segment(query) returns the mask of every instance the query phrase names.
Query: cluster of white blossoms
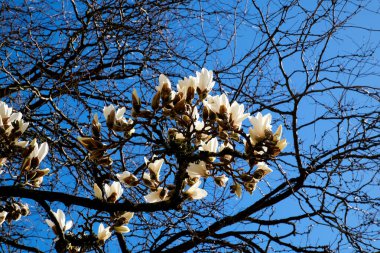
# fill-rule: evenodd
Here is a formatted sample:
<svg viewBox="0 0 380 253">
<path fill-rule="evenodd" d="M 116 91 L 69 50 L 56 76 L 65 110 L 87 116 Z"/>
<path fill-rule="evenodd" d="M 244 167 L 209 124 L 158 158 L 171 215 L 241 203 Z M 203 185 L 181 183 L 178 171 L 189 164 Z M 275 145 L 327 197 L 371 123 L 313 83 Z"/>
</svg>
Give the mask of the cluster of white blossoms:
<svg viewBox="0 0 380 253">
<path fill-rule="evenodd" d="M 29 143 L 29 141 L 21 141 L 20 138 L 27 129 L 30 123 L 24 121 L 23 116 L 21 112 L 16 112 L 4 102 L 0 100 L 0 167 L 4 167 L 4 170 L 0 170 L 0 175 L 4 176 L 6 175 L 5 171 L 8 171 L 11 176 L 18 179 L 18 186 L 29 186 L 37 188 L 41 186 L 44 176 L 48 174 L 50 170 L 49 168 L 40 169 L 40 163 L 46 156 L 49 150 L 48 145 L 46 142 L 39 145 L 35 139 Z M 5 201 L 4 206 L 0 206 L 0 226 L 6 221 L 10 223 L 13 221 L 17 221 L 23 216 L 29 215 L 30 212 L 28 204 L 23 204 L 15 199 L 12 199 Z M 15 167 L 9 160 L 16 156 L 20 157 L 23 161 L 19 168 Z"/>
<path fill-rule="evenodd" d="M 9 224 L 13 221 L 18 221 L 22 216 L 26 216 L 30 214 L 29 205 L 27 204 L 13 202 L 11 203 L 7 203 L 4 207 L 0 207 L 0 210 L 3 209 L 0 213 L 0 227 L 6 220 Z"/>
<path fill-rule="evenodd" d="M 277 156 L 287 145 L 286 140 L 281 138 L 282 126 L 279 126 L 276 132 L 272 134 L 271 117 L 270 113 L 264 116 L 260 113 L 252 116 L 244 110 L 244 106 L 236 101 L 230 102 L 226 94 L 216 95 L 210 95 L 215 84 L 213 80 L 213 72 L 203 68 L 200 72 L 196 72 L 196 76 L 187 77 L 177 83 L 177 91 L 173 91 L 171 81 L 163 73 L 159 77 L 159 83 L 156 87 L 156 92 L 151 102 L 152 111 L 143 107 L 136 90 L 132 94 L 132 108 L 131 115 L 137 120 L 125 119 L 126 107 L 117 108 L 112 104 L 104 107 L 103 112 L 109 130 L 115 132 L 123 132 L 126 139 L 132 138 L 135 131 L 135 127 L 143 122 L 148 122 L 157 115 L 161 118 L 166 118 L 172 121 L 174 126 L 167 129 L 168 143 L 162 145 L 176 150 L 169 154 L 162 153 L 158 156 L 154 155 L 149 159 L 145 158 L 145 170 L 135 175 L 131 171 L 126 171 L 116 174 L 116 178 L 127 188 L 134 187 L 142 183 L 150 191 L 144 198 L 146 202 L 151 203 L 170 200 L 174 193 L 182 195 L 182 199 L 195 200 L 201 199 L 207 196 L 207 191 L 200 188 L 203 178 L 213 177 L 216 185 L 224 188 L 232 177 L 231 191 L 240 197 L 242 192 L 242 187 L 251 194 L 256 188 L 257 184 L 261 179 L 272 171 L 265 162 Z M 169 170 L 163 169 L 169 156 L 176 156 L 175 152 L 180 152 L 182 157 L 188 157 L 188 161 L 182 161 L 181 166 L 185 166 L 186 173 L 183 179 L 182 190 L 178 193 L 178 188 L 168 182 L 168 174 L 161 178 L 160 173 Z M 106 153 L 107 146 L 100 140 L 100 125 L 96 114 L 92 126 L 92 137 L 79 137 L 80 141 L 89 152 L 91 157 L 97 156 L 111 160 Z M 109 202 L 116 202 L 122 195 L 123 189 L 120 183 L 114 181 L 111 186 L 105 183 L 102 191 L 96 183 L 94 189 L 96 198 Z M 250 168 L 247 173 L 242 170 L 234 170 L 232 164 L 237 158 L 246 159 L 249 163 Z M 252 124 L 248 134 L 244 133 L 242 125 L 247 118 Z M 244 145 L 245 153 L 239 153 L 235 148 L 240 145 Z M 102 165 L 98 158 L 92 160 Z M 139 117 L 148 121 L 138 121 Z M 252 170 L 255 165 L 256 169 Z"/>
<path fill-rule="evenodd" d="M 40 187 L 44 176 L 51 170 L 47 169 L 40 169 L 39 166 L 42 160 L 44 159 L 48 152 L 48 144 L 45 142 L 40 145 L 38 144 L 36 139 L 29 143 L 29 141 L 20 141 L 19 139 L 29 125 L 29 122 L 24 122 L 22 112 L 13 112 L 12 108 L 8 106 L 4 101 L 0 101 L 0 146 L 5 154 L 7 153 L 15 156 L 14 152 L 16 152 L 24 159 L 19 172 L 24 179 L 24 184 L 36 187 Z M 4 166 L 9 157 L 0 157 L 0 166 Z"/>
<path fill-rule="evenodd" d="M 7 138 L 7 140 L 12 142 L 13 143 L 22 147 L 25 147 L 26 143 L 27 142 L 19 142 L 18 139 L 25 131 L 27 128 L 29 124 L 22 119 L 22 113 L 18 112 L 13 112 L 12 108 L 8 106 L 5 102 L 1 101 L 0 102 L 0 134 L 4 139 Z"/>
<path fill-rule="evenodd" d="M 131 231 L 127 225 L 134 215 L 134 212 L 124 212 L 122 213 L 116 213 L 112 218 L 113 222 L 113 226 L 104 227 L 103 223 L 100 223 L 98 229 L 96 237 L 97 241 L 100 245 L 103 245 L 107 239 L 111 237 L 113 230 L 117 233 L 127 233 Z M 72 220 L 66 221 L 66 217 L 65 213 L 61 210 L 57 208 L 57 212 L 51 211 L 56 221 L 49 220 L 51 219 L 46 219 L 45 221 L 49 227 L 53 230 L 54 234 L 58 236 L 62 233 L 63 235 L 72 228 L 73 224 Z M 3 212 L 0 212 L 0 224 L 1 226 L 2 217 L 4 216 Z M 58 227 L 55 225 L 58 224 Z"/>
<path fill-rule="evenodd" d="M 112 231 L 114 231 L 117 233 L 126 233 L 130 232 L 130 230 L 127 225 L 132 217 L 133 217 L 134 213 L 130 212 L 127 212 L 116 218 L 115 224 L 112 226 L 104 227 L 103 223 L 100 223 L 98 229 L 97 236 L 97 240 L 100 245 L 103 245 L 107 239 L 109 239 L 112 235 Z"/>
</svg>

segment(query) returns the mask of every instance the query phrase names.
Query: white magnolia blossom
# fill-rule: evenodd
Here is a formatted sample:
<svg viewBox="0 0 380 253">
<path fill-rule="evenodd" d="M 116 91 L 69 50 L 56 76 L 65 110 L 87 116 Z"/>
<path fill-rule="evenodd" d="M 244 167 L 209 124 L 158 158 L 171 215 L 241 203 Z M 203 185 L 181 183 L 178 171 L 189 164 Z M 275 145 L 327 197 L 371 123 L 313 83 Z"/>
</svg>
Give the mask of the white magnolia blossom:
<svg viewBox="0 0 380 253">
<path fill-rule="evenodd" d="M 126 233 L 130 232 L 130 230 L 128 226 L 126 226 L 135 214 L 132 212 L 126 212 L 117 218 L 117 222 L 118 226 L 113 226 L 114 230 L 119 233 Z"/>
<path fill-rule="evenodd" d="M 122 122 L 130 124 L 133 124 L 133 120 L 129 119 L 128 122 L 125 118 L 124 115 L 126 111 L 126 108 L 124 107 L 119 108 L 116 112 L 116 110 L 113 104 L 108 105 L 110 106 L 105 106 L 103 109 L 103 113 L 106 120 L 108 121 L 108 116 L 113 112 L 115 115 L 114 122 L 112 123 L 119 122 L 117 121 Z"/>
<path fill-rule="evenodd" d="M 29 154 L 29 158 L 33 158 L 37 157 L 40 163 L 43 159 L 44 159 L 48 152 L 49 148 L 48 149 L 48 144 L 45 142 L 43 143 L 39 146 L 36 140 L 34 139 L 31 144 L 34 148 L 30 155 Z"/>
<path fill-rule="evenodd" d="M 104 242 L 113 234 L 110 231 L 110 227 L 105 228 L 103 224 L 101 223 L 100 222 L 98 229 L 97 237 L 99 242 L 102 244 L 104 244 Z"/>
<path fill-rule="evenodd" d="M 244 104 L 239 104 L 235 101 L 234 101 L 231 106 L 230 109 L 230 121 L 232 122 L 232 126 L 238 129 L 238 131 L 241 127 L 242 123 L 245 119 L 249 117 L 250 114 L 249 113 L 245 113 L 244 115 Z"/>
<path fill-rule="evenodd" d="M 215 84 L 215 83 L 213 80 L 213 71 L 210 71 L 205 68 L 202 68 L 201 72 L 196 72 L 196 76 L 198 80 L 198 87 L 201 92 L 207 92 L 211 91 Z"/>
<path fill-rule="evenodd" d="M 272 127 L 271 124 L 271 120 L 272 116 L 269 113 L 264 116 L 259 112 L 260 113 L 257 113 L 255 117 L 249 117 L 249 120 L 253 126 L 254 127 L 249 129 L 250 138 L 253 145 L 265 137 L 265 132 L 267 131 L 271 131 Z"/>
<path fill-rule="evenodd" d="M 0 102 L 0 116 L 2 119 L 9 118 L 11 116 L 12 112 L 12 108 L 8 106 L 5 102 L 1 101 Z"/>
<path fill-rule="evenodd" d="M 226 109 L 225 113 L 229 113 L 230 111 L 231 110 L 229 101 L 225 93 L 221 95 L 212 96 L 208 96 L 206 101 L 204 101 L 204 105 L 210 110 L 217 114 L 221 112 L 220 110 L 223 105 Z"/>
<path fill-rule="evenodd" d="M 8 213 L 9 212 L 3 211 L 1 212 L 0 213 L 0 227 L 4 222 L 5 220 Z"/>
<path fill-rule="evenodd" d="M 155 87 L 157 91 L 161 92 L 162 88 L 163 88 L 164 84 L 166 84 L 169 86 L 167 87 L 171 89 L 171 83 L 169 79 L 163 74 L 160 74 L 159 79 L 159 86 L 157 86 Z"/>
<path fill-rule="evenodd" d="M 182 93 L 183 94 L 183 98 L 185 98 L 187 97 L 187 93 L 189 88 L 192 87 L 194 90 L 195 91 L 198 85 L 198 80 L 196 77 L 190 76 L 189 78 L 185 77 L 184 79 L 179 81 L 177 85 L 177 91 Z"/>
<path fill-rule="evenodd" d="M 138 182 L 138 181 L 137 177 L 128 171 L 124 171 L 124 172 L 120 174 L 121 173 L 116 174 L 117 178 L 128 187 L 130 187 L 135 186 Z"/>
<path fill-rule="evenodd" d="M 215 176 L 214 179 L 216 184 L 221 187 L 225 187 L 227 183 L 227 181 L 230 179 L 224 174 L 220 176 Z"/>
<path fill-rule="evenodd" d="M 5 102 L 1 101 L 0 102 L 0 128 L 6 129 L 5 133 L 7 134 L 5 135 L 10 135 L 10 134 L 14 128 L 13 123 L 17 121 L 18 127 L 19 130 L 21 134 L 25 132 L 25 131 L 29 125 L 29 123 L 24 121 L 22 118 L 22 113 L 20 112 L 12 113 L 12 108 L 8 106 Z"/>
<path fill-rule="evenodd" d="M 164 159 L 158 159 L 153 162 L 150 162 L 145 156 L 144 158 L 145 162 L 148 166 L 149 171 L 155 176 L 157 181 L 159 181 L 159 176 L 161 168 L 164 162 Z"/>
<path fill-rule="evenodd" d="M 184 194 L 188 196 L 191 200 L 197 200 L 205 198 L 208 194 L 206 190 L 198 188 L 200 187 L 201 181 L 198 181 L 192 185 L 189 189 L 184 192 Z"/>
<path fill-rule="evenodd" d="M 257 168 L 254 173 L 255 176 L 256 174 L 256 178 L 259 179 L 263 178 L 263 177 L 272 172 L 273 172 L 273 170 L 269 168 L 267 164 L 264 162 L 261 162 L 257 163 Z"/>
<path fill-rule="evenodd" d="M 282 139 L 281 141 L 282 131 L 282 125 L 280 125 L 273 136 L 274 141 L 278 141 L 277 142 L 276 146 L 280 149 L 281 152 L 287 145 L 287 143 L 286 139 Z"/>
<path fill-rule="evenodd" d="M 112 202 L 116 202 L 122 195 L 123 191 L 123 189 L 120 183 L 116 181 L 114 181 L 110 186 L 107 184 L 104 185 L 104 188 L 107 200 L 108 201 Z"/>
<path fill-rule="evenodd" d="M 21 134 L 23 134 L 29 125 L 29 123 L 28 122 L 24 122 L 22 118 L 21 119 L 22 115 L 21 113 L 13 113 L 9 119 L 8 119 L 7 123 L 8 127 L 5 132 L 8 135 L 10 135 L 13 129 L 14 129 L 13 122 L 17 121 L 18 128 Z M 1 123 L 1 119 L 0 121 Z M 0 126 L 1 128 L 1 124 Z"/>
<path fill-rule="evenodd" d="M 235 101 L 230 105 L 228 98 L 225 93 L 221 95 L 217 96 L 208 96 L 206 101 L 204 101 L 204 105 L 210 110 L 217 114 L 221 113 L 225 113 L 227 116 L 233 127 L 239 130 L 241 127 L 242 123 L 245 119 L 249 117 L 249 113 L 244 113 L 244 105 L 239 103 Z"/>
<path fill-rule="evenodd" d="M 58 208 L 56 213 L 52 211 L 53 214 L 58 222 L 59 226 L 63 233 L 68 230 L 73 226 L 73 222 L 71 220 L 66 222 L 66 218 L 64 212 L 61 210 L 59 209 Z M 56 234 L 58 234 L 56 230 L 54 222 L 48 219 L 45 219 L 46 223 L 51 227 Z"/>
<path fill-rule="evenodd" d="M 115 112 L 115 108 L 113 104 L 108 105 L 110 106 L 105 106 L 103 109 L 103 114 L 106 120 L 108 119 L 108 116 L 112 113 L 110 112 Z"/>
<path fill-rule="evenodd" d="M 122 195 L 123 191 L 123 188 L 122 188 L 120 183 L 116 181 L 114 181 L 110 186 L 107 184 L 104 185 L 105 195 L 105 199 L 106 201 L 115 203 Z M 94 186 L 94 193 L 96 198 L 102 200 L 103 200 L 103 195 L 101 190 L 99 186 L 95 183 Z"/>
<path fill-rule="evenodd" d="M 200 163 L 189 163 L 189 165 L 186 171 L 191 178 L 200 177 L 207 177 L 210 175 L 210 171 L 208 169 L 207 171 L 206 163 L 203 161 L 198 162 Z"/>
<path fill-rule="evenodd" d="M 199 150 L 204 151 L 215 153 L 217 152 L 218 148 L 218 141 L 216 137 L 213 138 L 206 142 L 201 141 L 201 147 L 199 147 Z M 210 160 L 213 161 L 215 160 L 215 157 L 209 157 Z"/>
<path fill-rule="evenodd" d="M 126 224 L 128 224 L 131 219 L 133 218 L 134 214 L 133 212 L 126 212 L 120 216 L 119 215 L 119 219 L 121 218 L 123 219 L 123 223 Z"/>
<path fill-rule="evenodd" d="M 144 198 L 147 203 L 153 203 L 163 201 L 165 201 L 169 199 L 169 196 L 167 194 L 167 190 L 161 187 L 159 187 L 158 186 L 157 191 L 152 192 L 144 196 Z"/>
</svg>

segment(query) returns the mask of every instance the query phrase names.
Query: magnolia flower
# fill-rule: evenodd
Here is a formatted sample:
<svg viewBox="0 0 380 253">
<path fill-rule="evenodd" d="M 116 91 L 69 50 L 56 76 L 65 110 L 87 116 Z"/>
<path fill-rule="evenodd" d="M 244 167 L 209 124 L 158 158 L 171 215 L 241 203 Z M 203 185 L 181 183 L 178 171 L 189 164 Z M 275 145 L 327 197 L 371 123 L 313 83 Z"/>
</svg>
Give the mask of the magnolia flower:
<svg viewBox="0 0 380 253">
<path fill-rule="evenodd" d="M 128 187 L 136 186 L 138 184 L 138 180 L 137 177 L 128 171 L 124 171 L 124 172 L 120 174 L 116 174 L 117 178 Z"/>
<path fill-rule="evenodd" d="M 156 86 L 156 90 L 160 92 L 161 92 L 165 84 L 167 84 L 167 88 L 171 89 L 171 83 L 170 81 L 164 74 L 160 74 L 159 79 L 159 86 Z"/>
<path fill-rule="evenodd" d="M 129 223 L 130 219 L 134 216 L 134 213 L 132 212 L 126 212 L 120 216 L 116 219 L 115 224 L 113 227 L 114 230 L 119 233 L 127 233 L 131 230 L 126 226 L 125 225 Z"/>
<path fill-rule="evenodd" d="M 112 202 L 115 203 L 121 196 L 123 192 L 123 188 L 122 188 L 120 183 L 115 181 L 115 183 L 114 181 L 110 187 L 108 184 L 106 184 L 104 185 L 105 195 L 106 193 L 106 198 L 108 202 Z"/>
<path fill-rule="evenodd" d="M 105 118 L 108 124 L 112 124 L 111 125 L 119 122 L 120 123 L 124 123 L 133 124 L 133 121 L 129 119 L 128 123 L 124 117 L 125 111 L 126 113 L 126 108 L 124 107 L 119 108 L 116 112 L 114 105 L 112 104 L 108 106 L 106 106 L 104 107 L 103 112 Z"/>
<path fill-rule="evenodd" d="M 165 201 L 169 199 L 168 193 L 167 189 L 161 188 L 163 187 L 159 187 L 158 186 L 157 191 L 152 192 L 144 196 L 145 201 L 148 203 L 153 203 L 163 201 Z"/>
<path fill-rule="evenodd" d="M 186 99 L 187 99 L 188 91 L 192 91 L 192 95 L 188 94 L 191 96 L 193 96 L 196 89 L 198 85 L 198 79 L 195 77 L 191 76 L 188 78 L 186 77 L 178 82 L 177 87 L 178 92 L 183 94 L 183 98 Z"/>
<path fill-rule="evenodd" d="M 12 122 L 21 120 L 22 118 L 22 113 L 20 112 L 15 112 L 17 113 L 12 113 L 8 120 L 8 123 L 12 123 Z"/>
<path fill-rule="evenodd" d="M 184 192 L 185 195 L 192 200 L 196 200 L 201 199 L 206 197 L 208 193 L 207 192 L 206 190 L 198 188 L 200 187 L 201 181 L 198 181 L 192 185 L 189 189 Z"/>
<path fill-rule="evenodd" d="M 235 195 L 239 198 L 241 198 L 242 194 L 242 189 L 240 185 L 241 184 L 235 183 L 234 185 L 230 186 L 231 192 L 232 193 L 237 194 Z"/>
<path fill-rule="evenodd" d="M 106 120 L 108 121 L 108 117 L 111 113 L 115 113 L 115 108 L 113 104 L 108 105 L 110 106 L 105 106 L 103 109 L 103 113 Z"/>
<path fill-rule="evenodd" d="M 120 108 L 119 108 L 116 113 L 115 118 L 116 121 L 123 121 L 127 122 L 126 121 L 124 117 L 124 113 L 126 112 L 126 108 L 124 107 Z M 133 124 L 133 121 L 132 122 Z"/>
<path fill-rule="evenodd" d="M 104 185 L 105 195 L 106 195 L 105 199 L 107 202 L 111 202 L 115 203 L 121 196 L 123 192 L 123 188 L 122 188 L 120 183 L 115 181 L 115 183 L 114 181 L 110 187 L 108 184 L 106 184 Z M 94 189 L 95 197 L 98 199 L 103 200 L 103 195 L 101 190 L 99 186 L 95 183 L 94 185 Z"/>
<path fill-rule="evenodd" d="M 217 152 L 218 148 L 218 142 L 216 137 L 214 137 L 206 143 L 202 141 L 201 142 L 201 147 L 199 147 L 199 150 L 204 151 L 215 153 Z M 215 157 L 209 157 L 210 160 L 213 161 L 215 160 Z"/>
<path fill-rule="evenodd" d="M 281 141 L 282 131 L 282 125 L 280 125 L 273 136 L 273 140 L 276 141 L 277 141 L 276 147 L 281 151 L 287 146 L 287 142 L 286 139 L 282 139 Z"/>
<path fill-rule="evenodd" d="M 8 106 L 5 102 L 1 101 L 0 102 L 0 119 L 10 118 L 9 117 L 11 116 L 12 112 L 12 108 Z M 1 123 L 1 119 L 0 121 Z"/>
<path fill-rule="evenodd" d="M 215 84 L 215 83 L 213 80 L 213 71 L 209 71 L 205 68 L 202 68 L 201 72 L 196 72 L 196 76 L 198 80 L 198 88 L 201 93 L 211 91 Z"/>
<path fill-rule="evenodd" d="M 158 181 L 159 181 L 159 176 L 162 165 L 164 161 L 164 159 L 159 159 L 154 161 L 153 163 L 149 161 L 146 157 L 144 157 L 145 163 L 148 164 L 148 168 L 150 172 L 151 178 L 152 179 Z"/>
<path fill-rule="evenodd" d="M 209 109 L 215 113 L 217 114 L 222 113 L 227 113 L 227 115 L 230 111 L 231 110 L 229 101 L 225 93 L 221 95 L 217 96 L 208 96 L 206 101 L 204 101 L 204 105 Z"/>
<path fill-rule="evenodd" d="M 191 178 L 200 177 L 207 177 L 210 175 L 210 171 L 207 170 L 206 163 L 203 161 L 198 162 L 200 163 L 190 163 L 186 171 Z"/>
<path fill-rule="evenodd" d="M 255 192 L 257 185 L 257 181 L 255 180 L 253 180 L 249 182 L 245 182 L 244 185 L 245 189 L 251 194 L 253 193 L 254 190 Z"/>
<path fill-rule="evenodd" d="M 118 220 L 122 220 L 123 225 L 124 224 L 128 224 L 131 219 L 133 218 L 134 214 L 133 212 L 125 212 L 125 213 L 120 216 L 119 216 Z"/>
<path fill-rule="evenodd" d="M 230 109 L 230 121 L 233 127 L 237 129 L 238 130 L 240 129 L 243 121 L 248 117 L 249 117 L 249 113 L 244 114 L 244 104 L 239 105 L 236 101 L 234 101 L 231 106 Z"/>
<path fill-rule="evenodd" d="M 0 213 L 0 226 L 3 224 L 5 220 L 8 213 L 9 212 L 3 211 L 1 212 Z M 0 102 L 0 111 L 1 109 L 1 100 Z"/>
<path fill-rule="evenodd" d="M 31 144 L 33 146 L 34 144 L 34 148 L 33 150 L 29 156 L 31 158 L 38 158 L 38 161 L 39 163 L 44 159 L 48 152 L 48 144 L 45 142 L 43 143 L 39 146 L 35 139 L 34 139 Z"/>
<path fill-rule="evenodd" d="M 19 111 L 18 113 L 13 113 L 9 118 L 7 121 L 8 128 L 6 129 L 5 133 L 8 135 L 10 135 L 12 131 L 13 131 L 15 127 L 12 123 L 17 122 L 17 127 L 16 125 L 17 131 L 19 131 L 22 135 L 30 124 L 22 119 L 22 115 Z M 3 126 L 1 118 L 0 119 L 0 127 L 2 127 Z"/>
<path fill-rule="evenodd" d="M 260 162 L 256 164 L 258 166 L 253 175 L 254 178 L 259 180 L 261 179 L 268 174 L 272 172 L 273 172 L 273 170 L 269 168 L 267 164 L 264 162 Z"/>
<path fill-rule="evenodd" d="M 254 128 L 250 128 L 249 131 L 250 137 L 253 145 L 255 144 L 266 136 L 266 131 L 271 131 L 272 128 L 271 123 L 271 114 L 267 113 L 264 117 L 260 112 L 254 117 L 249 117 L 250 121 Z"/>
<path fill-rule="evenodd" d="M 64 233 L 72 227 L 73 223 L 71 220 L 67 222 L 66 223 L 66 218 L 64 213 L 62 210 L 58 209 L 56 213 L 52 211 L 53 214 L 58 222 L 59 225 L 62 232 Z M 54 222 L 48 219 L 45 219 L 46 223 L 52 228 L 54 233 L 57 235 L 58 235 L 58 231 L 57 230 Z"/>
<path fill-rule="evenodd" d="M 104 225 L 101 223 L 100 223 L 98 228 L 98 232 L 97 235 L 98 241 L 100 244 L 104 244 L 104 242 L 113 234 L 110 231 L 110 227 L 104 228 Z"/>
<path fill-rule="evenodd" d="M 221 187 L 225 187 L 227 182 L 229 178 L 225 176 L 227 175 L 223 174 L 222 176 L 215 176 L 214 179 L 215 183 L 219 186 Z"/>
</svg>

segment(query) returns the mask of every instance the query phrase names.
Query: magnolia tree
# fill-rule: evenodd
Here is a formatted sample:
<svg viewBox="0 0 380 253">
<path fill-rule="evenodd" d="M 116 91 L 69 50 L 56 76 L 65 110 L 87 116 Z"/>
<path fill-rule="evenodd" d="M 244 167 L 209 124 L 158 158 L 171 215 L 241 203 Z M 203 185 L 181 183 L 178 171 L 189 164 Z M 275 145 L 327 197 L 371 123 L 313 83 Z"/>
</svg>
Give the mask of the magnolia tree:
<svg viewBox="0 0 380 253">
<path fill-rule="evenodd" d="M 0 182 L 0 252 L 267 252 L 379 252 L 379 199 L 378 195 L 380 155 L 379 76 L 380 67 L 377 23 L 380 13 L 379 1 L 369 0 L 267 1 L 115 0 L 33 1 L 4 1 L 0 3 Z"/>
<path fill-rule="evenodd" d="M 65 214 L 61 209 L 51 210 L 44 200 L 36 199 L 45 209 L 47 217 L 46 222 L 56 236 L 55 242 L 57 251 L 82 252 L 101 248 L 111 236 L 117 236 L 122 238 L 122 234 L 130 232 L 128 224 L 134 216 L 134 212 L 144 212 L 180 210 L 191 201 L 207 200 L 209 194 L 213 195 L 227 187 L 231 194 L 241 198 L 244 191 L 253 194 L 257 186 L 272 170 L 267 163 L 275 158 L 287 145 L 286 140 L 281 138 L 283 126 L 279 125 L 276 131 L 272 132 L 271 115 L 258 113 L 252 116 L 244 111 L 244 104 L 230 102 L 226 94 L 218 94 L 214 90 L 213 72 L 203 68 L 201 72 L 179 81 L 176 90 L 172 89 L 171 82 L 165 75 L 161 74 L 152 101 L 141 101 L 136 89 L 132 93 L 132 109 L 127 121 L 126 108 L 121 106 L 117 109 L 111 104 L 103 108 L 104 122 L 95 113 L 91 125 L 91 134 L 87 136 L 78 136 L 78 140 L 87 150 L 87 159 L 95 166 L 107 173 L 102 177 L 95 177 L 95 183 L 83 187 L 93 188 L 93 194 L 79 197 L 56 193 L 62 197 L 60 201 L 67 205 L 78 205 L 104 213 L 97 229 L 82 224 L 94 224 L 97 220 L 96 216 L 88 216 L 77 222 L 67 221 Z M 20 193 L 24 193 L 31 189 L 40 188 L 43 184 L 43 179 L 49 172 L 49 168 L 41 169 L 40 164 L 48 152 L 48 144 L 45 142 L 39 145 L 37 140 L 28 141 L 22 140 L 22 135 L 29 125 L 22 119 L 22 113 L 13 111 L 5 102 L 0 103 L 0 122 L 2 155 L 1 164 L 4 168 L 1 175 L 15 185 Z M 121 167 L 113 165 L 113 157 L 125 157 L 114 150 L 124 150 L 123 146 L 135 142 L 146 143 L 150 154 L 141 163 L 127 164 Z M 17 198 L 7 198 L 2 201 L 0 224 L 6 223 L 11 224 L 30 214 L 29 206 Z M 22 162 L 17 166 L 6 164 L 15 157 L 19 157 Z M 249 129 L 241 126 L 247 118 L 251 124 Z M 205 190 L 206 180 L 209 185 Z"/>
</svg>

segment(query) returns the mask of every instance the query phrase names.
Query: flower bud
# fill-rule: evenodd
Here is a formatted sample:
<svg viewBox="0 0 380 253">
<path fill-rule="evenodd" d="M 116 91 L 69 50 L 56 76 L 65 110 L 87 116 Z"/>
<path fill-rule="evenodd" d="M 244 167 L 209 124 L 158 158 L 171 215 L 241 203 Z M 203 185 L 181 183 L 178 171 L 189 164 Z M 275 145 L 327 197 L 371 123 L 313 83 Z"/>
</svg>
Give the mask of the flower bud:
<svg viewBox="0 0 380 253">
<path fill-rule="evenodd" d="M 140 111 L 141 105 L 141 101 L 137 93 L 136 89 L 134 89 L 132 95 L 132 102 L 133 110 L 137 113 L 141 112 Z"/>
<path fill-rule="evenodd" d="M 92 122 L 92 132 L 93 136 L 97 139 L 100 138 L 101 125 L 98 120 L 98 116 L 99 115 L 95 114 L 93 119 Z"/>
<path fill-rule="evenodd" d="M 191 101 L 194 97 L 195 93 L 195 91 L 194 87 L 190 86 L 189 88 L 188 86 L 186 100 L 188 103 L 191 103 Z"/>
<path fill-rule="evenodd" d="M 186 107 L 186 101 L 187 100 L 183 99 L 180 101 L 176 104 L 175 103 L 174 109 L 176 113 L 181 114 L 185 111 Z"/>
<path fill-rule="evenodd" d="M 160 95 L 161 97 L 160 91 L 158 91 L 153 98 L 151 104 L 153 110 L 156 111 L 158 109 L 160 102 Z"/>
</svg>

